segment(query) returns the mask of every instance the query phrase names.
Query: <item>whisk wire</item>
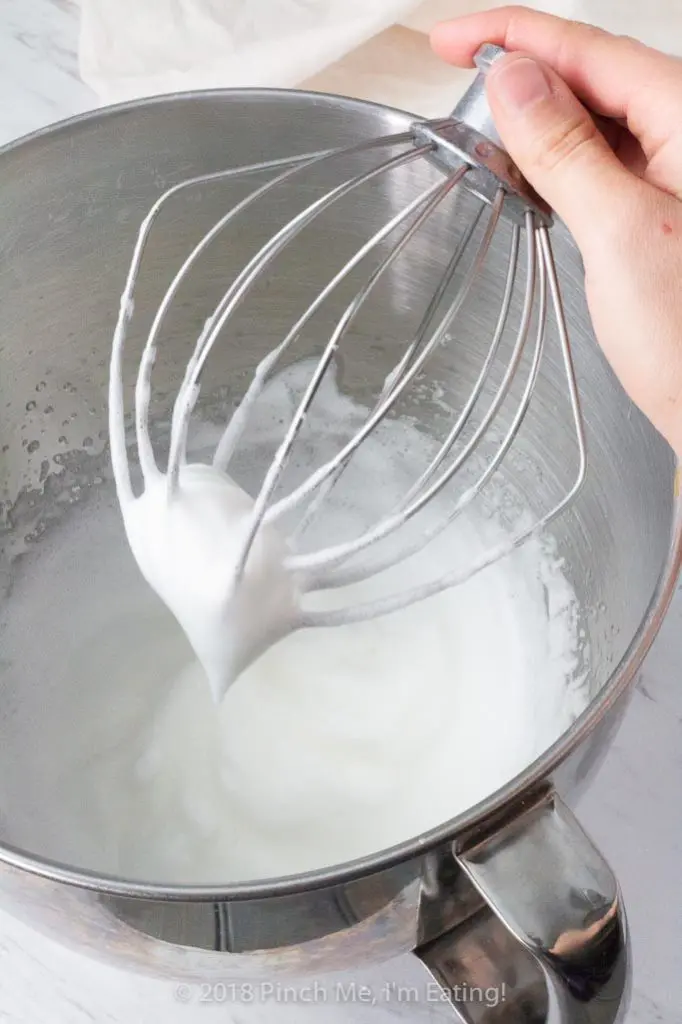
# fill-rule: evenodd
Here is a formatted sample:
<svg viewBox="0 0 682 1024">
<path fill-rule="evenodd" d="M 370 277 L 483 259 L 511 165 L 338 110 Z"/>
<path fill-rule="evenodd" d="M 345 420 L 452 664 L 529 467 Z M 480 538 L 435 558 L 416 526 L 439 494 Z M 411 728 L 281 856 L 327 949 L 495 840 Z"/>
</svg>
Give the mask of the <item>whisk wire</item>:
<svg viewBox="0 0 682 1024">
<path fill-rule="evenodd" d="M 491 344 L 469 396 L 459 416 L 435 457 L 404 499 L 403 506 L 409 504 L 436 472 L 459 439 L 475 407 L 481 396 L 490 371 L 497 355 L 507 325 L 517 273 L 520 233 L 520 228 L 515 224 L 512 229 L 509 261 L 501 308 Z"/>
<path fill-rule="evenodd" d="M 396 168 L 412 162 L 428 151 L 429 146 L 422 146 L 399 154 L 364 172 L 348 179 L 307 206 L 271 237 L 249 261 L 227 291 L 210 317 L 197 341 L 193 355 L 189 362 L 173 409 L 168 474 L 168 494 L 170 499 L 177 488 L 179 468 L 185 454 L 189 421 L 197 398 L 199 378 L 206 360 L 226 322 L 275 258 L 305 227 L 330 206 L 362 185 Z"/>
<path fill-rule="evenodd" d="M 308 478 L 306 482 L 271 510 L 271 515 L 273 519 L 302 499 L 324 480 L 346 457 L 354 452 L 383 418 L 419 372 L 436 347 L 443 341 L 452 322 L 462 306 L 486 260 L 504 201 L 504 193 L 500 190 L 494 205 L 482 240 L 475 258 L 453 302 L 434 333 L 408 371 L 382 404 L 341 451 Z M 418 510 L 416 502 L 408 509 L 384 518 L 372 529 L 353 541 L 310 554 L 290 557 L 288 564 L 295 571 L 315 569 L 330 565 L 360 551 L 370 544 L 383 538 L 400 526 Z"/>
<path fill-rule="evenodd" d="M 185 179 L 165 191 L 153 204 L 140 224 L 125 282 L 113 335 L 110 363 L 109 419 L 112 466 L 118 492 L 127 502 L 134 498 L 124 428 L 123 357 L 127 330 L 134 312 L 133 296 L 151 231 L 162 210 L 172 198 L 192 188 L 238 177 L 286 168 L 288 169 L 251 194 L 234 208 L 211 229 L 180 268 L 159 308 L 141 360 L 136 388 L 135 428 L 139 463 L 144 480 L 157 469 L 147 421 L 156 337 L 178 287 L 199 255 L 236 215 L 291 176 L 326 161 L 372 150 L 412 142 L 413 132 L 403 132 L 342 147 L 333 147 L 309 153 L 230 168 Z"/>
<path fill-rule="evenodd" d="M 354 254 L 318 294 L 303 314 L 295 323 L 279 346 L 266 357 L 267 368 L 255 374 L 253 384 L 258 381 L 261 389 L 269 372 L 278 359 L 289 347 L 329 296 L 362 260 L 420 207 L 428 202 L 427 211 L 431 209 L 431 202 L 434 198 L 439 202 L 442 196 L 453 187 L 449 180 L 444 184 L 439 182 L 424 191 L 404 209 L 397 214 L 359 249 Z M 396 246 L 380 265 L 381 274 L 387 270 L 401 250 Z M 228 464 L 222 457 L 219 462 L 217 456 L 225 444 L 221 438 L 214 463 L 226 469 Z M 225 434 L 231 434 L 233 430 L 231 419 Z M 406 236 L 405 241 L 409 240 L 413 231 L 412 227 Z M 245 398 L 251 403 L 250 387 Z M 240 422 L 243 428 L 246 422 L 243 416 Z M 421 216 L 416 223 L 418 227 L 422 222 Z M 242 408 L 243 400 L 237 412 Z"/>
<path fill-rule="evenodd" d="M 483 213 L 482 203 L 465 231 L 456 248 L 416 331 L 413 339 L 398 363 L 387 376 L 377 400 L 370 411 L 371 416 L 388 397 L 410 367 L 425 340 L 444 297 L 450 287 Z M 301 518 L 292 531 L 291 540 L 293 544 L 309 528 L 336 484 L 352 459 L 351 454 L 313 495 Z"/>
<path fill-rule="evenodd" d="M 491 346 L 466 404 L 456 422 L 427 469 L 401 502 L 394 514 L 399 515 L 420 492 L 451 451 L 481 395 L 507 325 L 517 272 L 520 229 L 513 225 L 508 268 L 501 308 Z M 478 491 L 470 486 L 444 518 L 435 526 L 426 531 L 398 554 L 391 554 L 374 560 L 369 566 L 340 568 L 333 573 L 308 571 L 307 586 L 312 590 L 337 588 L 358 582 L 367 577 L 386 570 L 416 554 L 454 522 Z M 510 383 L 524 345 L 533 302 L 534 287 L 533 250 L 529 254 L 529 273 L 521 324 L 505 379 Z M 476 445 L 477 440 L 485 431 L 480 429 L 466 450 L 466 455 L 458 460 L 452 473 L 456 471 Z M 503 380 L 500 390 L 508 391 Z M 486 423 L 494 418 L 489 414 Z"/>
<path fill-rule="evenodd" d="M 214 455 L 213 464 L 224 471 L 228 469 L 231 456 L 248 420 L 248 415 L 276 363 L 296 339 L 302 330 L 336 288 L 362 260 L 427 200 L 442 190 L 443 186 L 439 184 L 429 188 L 397 215 L 357 251 L 319 293 L 303 314 L 295 323 L 283 340 L 258 366 L 247 392 L 230 419 Z"/>
<path fill-rule="evenodd" d="M 301 485 L 275 505 L 266 516 L 266 522 L 273 522 L 304 499 L 341 465 L 359 446 L 383 419 L 398 398 L 414 380 L 436 348 L 444 339 L 452 321 L 461 307 L 486 259 L 499 218 L 504 195 L 500 193 L 492 209 L 484 235 L 475 258 L 453 302 L 433 334 L 407 372 L 349 442 L 336 455 L 317 470 Z"/>
<path fill-rule="evenodd" d="M 235 573 L 237 581 L 243 573 L 253 541 L 266 514 L 269 501 L 285 467 L 295 440 L 343 336 L 371 292 L 378 282 L 433 211 L 462 178 L 465 171 L 461 170 L 450 176 L 445 183 L 429 189 L 424 195 L 427 199 L 426 205 L 419 215 L 382 261 L 342 314 L 313 372 L 311 379 L 295 412 L 285 436 L 274 457 L 255 502 L 250 524 L 247 530 Z M 391 225 L 402 220 L 395 218 Z"/>
<path fill-rule="evenodd" d="M 476 563 L 440 576 L 436 579 L 391 596 L 330 611 L 309 612 L 306 617 L 306 625 L 323 627 L 363 621 L 394 612 L 435 595 L 455 585 L 460 585 L 488 566 L 509 554 L 539 529 L 535 523 L 532 528 L 522 531 L 512 538 L 507 538 L 492 549 Z M 527 410 L 529 397 L 536 381 L 544 345 L 547 289 L 544 260 L 537 263 L 539 286 L 539 307 L 535 346 L 530 371 L 521 401 L 503 444 L 477 484 L 466 491 L 448 517 L 451 522 L 462 510 L 463 503 L 472 500 L 495 470 L 517 432 Z M 531 300 L 531 310 L 535 291 L 536 268 L 535 257 L 538 244 L 535 238 L 530 236 L 533 253 Z M 404 559 L 399 555 L 391 564 L 396 564 Z"/>
<path fill-rule="evenodd" d="M 483 215 L 484 207 L 482 203 L 472 218 L 455 250 L 423 317 L 412 342 L 398 365 L 387 377 L 381 397 L 381 401 L 388 396 L 388 392 L 394 389 L 397 382 L 407 373 L 425 341 L 428 331 L 460 265 L 463 255 L 467 250 Z M 466 173 L 468 167 L 461 169 Z"/>
<path fill-rule="evenodd" d="M 570 406 L 578 450 L 578 469 L 574 483 L 565 496 L 541 522 L 541 528 L 545 527 L 565 510 L 570 505 L 581 489 L 587 473 L 587 453 L 584 424 L 581 411 L 579 394 L 573 357 L 571 349 L 565 312 L 560 290 L 555 260 L 547 228 L 543 225 L 538 228 L 538 235 L 546 268 L 553 305 L 553 310 L 559 338 L 561 351 L 568 388 Z"/>
<path fill-rule="evenodd" d="M 308 575 L 307 586 L 312 590 L 325 590 L 345 587 L 391 567 L 414 556 L 439 536 L 444 529 L 452 525 L 479 493 L 485 482 L 481 477 L 475 484 L 471 484 L 438 523 L 423 532 L 418 539 L 398 553 L 392 553 L 376 559 L 368 566 L 337 568 L 333 574 L 328 571 L 332 567 L 328 562 L 322 569 Z M 527 260 L 526 281 L 521 319 L 508 367 L 500 391 L 505 390 L 499 402 L 495 401 L 464 450 L 451 468 L 450 476 L 454 475 L 472 454 L 487 428 L 493 421 L 517 369 L 526 343 L 532 310 L 535 302 L 537 267 L 537 249 L 534 237 L 527 235 Z M 514 273 L 508 272 L 506 289 L 498 325 L 498 332 L 502 335 L 507 320 L 513 287 Z M 441 446 L 427 473 L 436 462 L 441 463 L 452 448 L 450 435 Z M 503 459 L 499 451 L 488 473 L 491 477 Z M 401 516 L 407 503 L 403 501 L 395 514 L 395 520 L 401 525 Z M 512 256 L 517 252 L 518 232 L 514 231 L 512 235 Z M 448 480 L 441 478 L 440 490 Z M 431 498 L 424 494 L 425 505 Z"/>
<path fill-rule="evenodd" d="M 375 601 L 330 611 L 307 613 L 304 625 L 327 627 L 365 620 L 395 611 L 467 581 L 484 569 L 510 554 L 544 529 L 565 510 L 582 485 L 586 471 L 586 452 L 577 385 L 554 260 L 546 228 L 540 227 L 531 242 L 538 256 L 539 306 L 536 339 L 530 370 L 521 400 L 495 459 L 495 468 L 508 452 L 527 412 L 537 379 L 545 342 L 547 310 L 547 281 L 558 327 L 567 378 L 572 395 L 571 408 L 576 427 L 579 457 L 575 482 L 565 496 L 537 521 L 491 548 L 486 555 L 465 569 L 457 569 L 405 592 Z M 325 581 L 324 588 L 347 585 L 365 577 L 349 573 L 344 577 Z M 372 574 L 385 569 L 408 556 L 404 551 L 399 557 L 372 566 Z M 478 494 L 494 471 L 492 462 L 476 486 Z M 428 536 L 429 541 L 458 513 L 454 510 L 447 520 Z M 424 546 L 420 541 L 412 553 Z"/>
<path fill-rule="evenodd" d="M 340 150 L 328 150 L 313 155 L 268 162 L 195 177 L 182 182 L 166 191 L 152 207 L 141 226 L 122 303 L 131 295 L 150 231 L 162 208 L 174 197 L 188 188 L 220 181 L 236 175 L 261 172 L 284 164 L 288 169 L 251 193 L 218 220 L 196 245 L 177 272 L 163 297 L 155 316 L 142 353 L 135 390 L 135 414 L 138 455 L 143 478 L 158 470 L 148 431 L 148 412 L 152 374 L 158 334 L 179 287 L 199 257 L 228 224 L 246 209 L 289 178 L 312 165 L 321 163 L 333 156 L 339 155 Z"/>
</svg>

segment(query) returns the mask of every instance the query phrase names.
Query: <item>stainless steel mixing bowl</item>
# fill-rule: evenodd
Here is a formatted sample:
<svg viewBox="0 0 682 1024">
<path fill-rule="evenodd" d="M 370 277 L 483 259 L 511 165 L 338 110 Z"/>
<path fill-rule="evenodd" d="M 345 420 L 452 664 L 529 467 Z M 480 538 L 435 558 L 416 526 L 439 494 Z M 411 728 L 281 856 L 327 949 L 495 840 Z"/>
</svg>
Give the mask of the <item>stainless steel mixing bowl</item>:
<svg viewBox="0 0 682 1024">
<path fill-rule="evenodd" d="M 639 667 L 665 613 L 681 562 L 680 505 L 674 494 L 675 462 L 669 449 L 626 399 L 596 348 L 584 303 L 580 256 L 560 224 L 554 235 L 582 394 L 590 461 L 587 485 L 553 532 L 583 606 L 590 642 L 589 707 L 556 744 L 514 780 L 469 812 L 391 850 L 305 876 L 210 887 L 174 887 L 99 875 L 79 865 L 51 862 L 18 824 L 19 809 L 41 823 L 40 740 L 51 728 L 51 675 L 30 669 L 36 649 L 53 665 L 70 653 L 33 621 L 25 621 L 25 655 L 3 658 L 0 736 L 0 897 L 3 907 L 58 940 L 116 964 L 178 981 L 273 978 L 357 967 L 415 949 L 427 970 L 451 989 L 453 1013 L 464 1021 L 543 1021 L 553 1001 L 568 1022 L 613 1022 L 625 1011 L 629 975 L 625 915 L 616 879 L 566 806 L 592 777 L 619 723 Z M 405 129 L 409 115 L 349 100 L 297 93 L 256 91 L 186 95 L 128 105 L 74 119 L 8 147 L 0 155 L 0 443 L 2 447 L 1 581 L 3 609 L 11 608 L 16 581 L 49 533 L 87 501 L 92 488 L 111 485 L 105 446 L 107 367 L 116 308 L 139 219 L 163 188 L 188 176 Z M 251 368 L 300 307 L 299 284 L 344 258 L 368 223 L 385 221 L 415 183 L 413 170 L 332 223 L 334 247 L 323 232 L 312 240 L 312 266 L 294 266 L 290 280 L 273 285 L 232 351 L 221 351 L 210 370 L 216 386 L 241 378 L 238 371 Z M 396 272 L 351 343 L 345 385 L 361 393 L 368 354 L 386 372 L 392 339 L 431 282 L 426 272 L 445 265 L 452 246 L 445 212 L 419 240 L 411 274 Z M 549 357 L 513 474 L 531 504 L 540 488 L 560 490 L 571 480 L 575 444 L 561 399 L 560 362 Z M 175 206 L 156 234 L 136 308 L 140 324 L 146 323 L 169 274 L 198 232 L 232 204 L 225 186 L 204 189 L 195 203 Z M 456 350 L 442 349 L 434 374 L 448 389 L 469 391 L 474 363 L 467 355 L 490 336 L 502 286 L 507 240 L 501 236 Z M 180 302 L 165 340 L 157 413 L 183 370 L 188 332 L 194 336 L 218 284 L 245 259 L 226 247 Z M 474 1005 L 465 991 L 505 983 L 505 1002 Z M 72 644 L 79 648 L 79 614 L 73 609 Z M 266 222 L 248 230 L 267 232 Z"/>
</svg>

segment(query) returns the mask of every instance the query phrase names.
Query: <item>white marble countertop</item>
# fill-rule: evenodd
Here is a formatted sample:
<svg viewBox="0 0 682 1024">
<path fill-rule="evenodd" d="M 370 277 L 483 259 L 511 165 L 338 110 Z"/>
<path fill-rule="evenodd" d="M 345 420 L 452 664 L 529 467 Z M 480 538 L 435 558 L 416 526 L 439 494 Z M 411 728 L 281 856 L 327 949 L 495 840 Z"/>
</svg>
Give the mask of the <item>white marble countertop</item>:
<svg viewBox="0 0 682 1024">
<path fill-rule="evenodd" d="M 643 682 L 634 697 L 627 719 L 600 774 L 580 809 L 580 817 L 618 873 L 629 914 L 634 956 L 634 992 L 628 1024 L 682 1024 L 682 892 L 679 881 L 682 858 L 682 594 L 681 590 L 645 667 Z M 0 1021 L 7 1024 L 92 1024 L 157 1024 L 205 1024 L 219 1020 L 242 1024 L 252 1020 L 353 1024 L 366 1019 L 378 1023 L 390 1017 L 386 1010 L 364 1011 L 359 1007 L 239 1007 L 183 1005 L 175 1001 L 172 985 L 136 978 L 83 959 L 41 938 L 0 912 Z M 78 18 L 75 0 L 0 0 L 0 144 L 59 118 L 96 106 L 96 100 L 79 80 L 76 55 Z M 379 977 L 405 980 L 411 961 L 405 960 L 386 965 Z"/>
</svg>

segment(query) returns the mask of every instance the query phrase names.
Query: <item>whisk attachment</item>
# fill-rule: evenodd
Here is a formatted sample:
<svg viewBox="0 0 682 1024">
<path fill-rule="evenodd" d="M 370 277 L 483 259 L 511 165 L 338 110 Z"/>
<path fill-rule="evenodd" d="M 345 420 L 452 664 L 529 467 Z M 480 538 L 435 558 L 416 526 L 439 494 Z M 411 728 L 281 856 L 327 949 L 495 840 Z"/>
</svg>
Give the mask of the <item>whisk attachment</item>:
<svg viewBox="0 0 682 1024">
<path fill-rule="evenodd" d="M 345 624 L 391 612 L 461 583 L 519 546 L 558 517 L 571 504 L 586 475 L 586 451 L 577 384 L 550 237 L 552 212 L 524 179 L 499 141 L 485 96 L 485 71 L 505 51 L 488 45 L 477 54 L 478 75 L 449 118 L 415 123 L 409 131 L 336 149 L 222 171 L 178 183 L 158 199 L 140 227 L 112 345 L 110 389 L 110 434 L 114 475 L 128 537 L 143 574 L 176 615 L 204 664 L 207 644 L 183 611 L 185 596 L 163 578 L 163 565 L 178 557 L 180 537 L 188 538 L 189 491 L 198 502 L 205 486 L 230 520 L 208 537 L 210 516 L 203 516 L 202 541 L 195 544 L 182 572 L 190 578 L 216 580 L 216 565 L 220 566 L 222 584 L 212 587 L 210 617 L 216 631 L 223 622 L 232 647 L 214 681 L 218 695 L 266 648 L 296 628 Z M 253 290 L 325 211 L 372 183 L 424 164 L 438 171 L 424 187 L 367 239 L 323 286 L 260 365 L 217 445 L 211 466 L 186 466 L 188 432 L 207 358 Z M 461 310 L 476 291 L 502 219 L 510 226 L 508 262 L 496 326 L 470 394 L 429 462 L 395 508 L 351 539 L 302 553 L 297 546 L 358 451 L 423 376 L 439 347 L 452 344 Z M 556 327 L 577 449 L 577 469 L 572 487 L 543 515 L 486 552 L 474 565 L 444 570 L 437 578 L 380 599 L 330 610 L 311 609 L 305 595 L 361 582 L 416 554 L 463 513 L 501 467 L 520 430 L 532 401 L 546 345 L 550 314 Z M 320 389 L 363 307 L 398 259 L 410 255 L 412 245 L 450 197 L 462 190 L 479 200 L 478 212 L 462 233 L 419 324 L 361 425 L 335 454 L 282 497 L 277 497 L 291 454 Z M 173 406 L 167 472 L 159 471 L 150 437 L 149 416 L 152 369 L 162 325 L 186 277 L 209 246 L 223 231 L 238 230 L 240 219 L 254 206 L 312 169 L 343 167 L 351 156 L 368 157 L 375 152 L 380 161 L 349 175 L 307 204 L 263 243 L 229 284 L 199 333 Z M 265 174 L 271 175 L 231 209 L 201 238 L 176 272 L 158 308 L 143 348 L 135 391 L 135 434 L 144 491 L 134 495 L 123 422 L 122 355 L 136 284 L 150 232 L 163 206 L 195 186 Z M 256 403 L 280 363 L 327 300 L 370 258 L 377 261 L 341 314 L 321 352 L 258 490 L 247 496 L 227 475 Z M 400 548 L 382 552 L 382 542 L 406 526 L 482 453 L 505 404 L 515 402 L 490 458 L 450 503 L 441 519 Z M 139 523 L 146 514 L 149 534 L 149 496 L 153 494 L 158 541 L 152 558 L 140 539 Z M 517 287 L 522 294 L 518 325 L 512 327 L 511 312 Z M 511 336 L 499 383 L 492 372 Z M 283 524 L 295 512 L 299 522 L 285 538 Z M 487 396 L 488 404 L 478 425 L 472 413 Z M 259 626 L 246 623 L 253 609 L 260 609 Z"/>
<path fill-rule="evenodd" d="M 475 63 L 481 72 L 456 106 L 450 118 L 440 122 L 425 123 L 414 126 L 415 142 L 432 146 L 431 157 L 446 170 L 468 167 L 463 187 L 484 202 L 493 204 L 501 186 L 505 194 L 505 216 L 524 227 L 527 212 L 534 211 L 536 223 L 551 227 L 552 211 L 525 179 L 504 149 L 494 124 L 485 93 L 485 72 L 506 52 L 502 47 L 486 44 L 476 54 Z"/>
</svg>

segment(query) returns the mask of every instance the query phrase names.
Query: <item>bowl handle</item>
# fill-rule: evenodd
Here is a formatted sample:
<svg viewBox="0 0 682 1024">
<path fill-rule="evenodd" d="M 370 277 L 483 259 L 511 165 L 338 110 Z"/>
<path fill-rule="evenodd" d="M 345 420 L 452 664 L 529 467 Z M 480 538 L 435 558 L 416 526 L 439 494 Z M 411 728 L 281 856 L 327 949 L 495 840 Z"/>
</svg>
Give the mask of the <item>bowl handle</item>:
<svg viewBox="0 0 682 1024">
<path fill-rule="evenodd" d="M 612 870 L 566 806 L 554 792 L 549 792 L 511 821 L 455 850 L 456 861 L 485 900 L 486 907 L 478 916 L 415 951 L 452 1002 L 456 1018 L 466 1024 L 496 1024 L 508 1021 L 531 1024 L 547 1021 L 558 1024 L 616 1024 L 625 1018 L 630 997 L 631 967 L 626 917 L 618 884 Z"/>
</svg>

